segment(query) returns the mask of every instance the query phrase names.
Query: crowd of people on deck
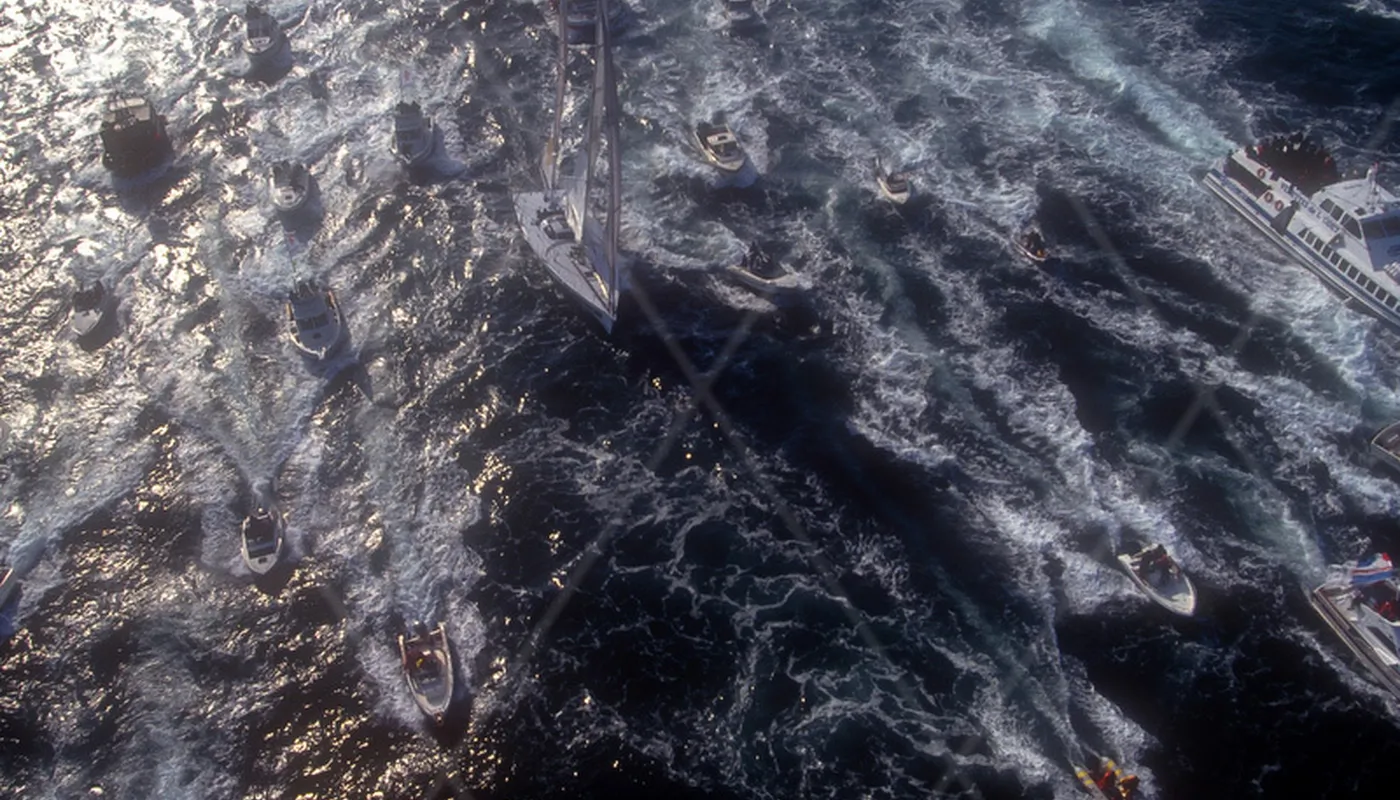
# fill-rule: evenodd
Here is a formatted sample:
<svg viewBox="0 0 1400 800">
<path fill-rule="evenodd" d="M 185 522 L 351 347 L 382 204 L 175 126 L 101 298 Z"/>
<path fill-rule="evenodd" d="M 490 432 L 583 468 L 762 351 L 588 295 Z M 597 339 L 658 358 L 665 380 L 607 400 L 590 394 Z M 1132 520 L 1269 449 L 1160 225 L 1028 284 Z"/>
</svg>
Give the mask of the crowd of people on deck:
<svg viewBox="0 0 1400 800">
<path fill-rule="evenodd" d="M 1319 144 L 1299 132 L 1288 135 L 1283 135 L 1267 138 L 1249 148 L 1249 155 L 1267 165 L 1304 193 L 1309 194 L 1324 186 L 1339 180 L 1340 176 L 1332 156 Z"/>
</svg>

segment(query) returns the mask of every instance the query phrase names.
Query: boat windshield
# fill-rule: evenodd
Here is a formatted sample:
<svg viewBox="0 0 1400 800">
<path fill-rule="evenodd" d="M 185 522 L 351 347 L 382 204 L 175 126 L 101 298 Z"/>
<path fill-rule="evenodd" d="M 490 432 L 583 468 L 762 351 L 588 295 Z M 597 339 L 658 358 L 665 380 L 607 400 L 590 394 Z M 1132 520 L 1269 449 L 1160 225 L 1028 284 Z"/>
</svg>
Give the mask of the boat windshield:
<svg viewBox="0 0 1400 800">
<path fill-rule="evenodd" d="M 738 155 L 740 151 L 737 141 L 733 134 L 727 131 L 711 134 L 706 139 L 709 149 L 721 158 L 729 158 Z"/>
<path fill-rule="evenodd" d="M 890 174 L 886 179 L 886 184 L 889 190 L 893 193 L 904 193 L 908 188 L 908 182 L 906 177 L 902 174 L 898 173 Z"/>
<path fill-rule="evenodd" d="M 74 296 L 74 307 L 80 310 L 91 310 L 97 308 L 101 303 L 105 294 L 103 286 L 98 282 L 77 291 Z"/>
</svg>

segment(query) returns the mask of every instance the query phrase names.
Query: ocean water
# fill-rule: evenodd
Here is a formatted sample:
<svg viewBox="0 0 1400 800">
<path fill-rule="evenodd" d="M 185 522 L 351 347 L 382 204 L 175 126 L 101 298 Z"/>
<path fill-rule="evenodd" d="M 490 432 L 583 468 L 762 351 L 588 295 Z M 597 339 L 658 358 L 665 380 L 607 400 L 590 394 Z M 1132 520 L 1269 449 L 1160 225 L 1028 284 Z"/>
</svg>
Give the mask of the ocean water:
<svg viewBox="0 0 1400 800">
<path fill-rule="evenodd" d="M 615 49 L 623 107 L 624 239 L 637 289 L 610 337 L 556 287 L 520 237 L 510 193 L 534 185 L 552 111 L 557 44 L 545 2 L 271 1 L 293 49 L 287 69 L 249 77 L 237 3 L 10 0 L 0 10 L 0 271 L 1 552 L 21 581 L 0 622 L 0 796 L 22 798 L 1077 797 L 1071 765 L 1105 753 L 1142 777 L 1144 798 L 1373 797 L 1393 787 L 1397 709 L 1313 614 L 1304 597 L 1333 563 L 1397 545 L 1395 480 L 1365 455 L 1367 436 L 1400 416 L 1399 334 L 1345 307 L 1198 186 L 1191 172 L 1260 135 L 1305 129 L 1329 143 L 1342 165 L 1396 175 L 1400 8 L 1394 0 L 1329 3 L 870 0 L 761 3 L 763 26 L 731 33 L 717 0 L 633 0 Z M 97 124 L 110 91 L 145 93 L 168 118 L 177 156 L 162 175 L 118 188 L 100 164 Z M 415 708 L 400 675 L 395 635 L 414 618 L 446 622 L 459 686 L 453 714 L 437 729 Z M 337 291 L 351 340 L 329 365 L 306 364 L 285 338 L 281 304 L 294 281 L 314 276 Z M 1112 555 L 1149 538 L 1169 545 L 1201 589 L 1197 617 L 1174 619 L 1136 592 Z M 289 524 L 285 566 L 256 581 L 239 558 L 238 531 L 254 483 L 273 479 Z M 759 177 L 750 187 L 725 186 L 691 148 L 689 128 L 722 114 L 745 142 Z M 389 153 L 391 108 L 417 99 L 443 132 L 435 170 L 408 176 Z M 720 270 L 756 243 L 804 278 L 811 290 L 776 303 L 726 281 Z M 265 175 L 283 157 L 309 164 L 324 213 L 290 225 L 272 217 Z M 66 331 L 74 282 L 101 277 L 117 295 L 114 330 L 93 344 Z M 877 199 L 870 169 L 876 156 L 910 170 L 917 197 L 899 210 Z M 1043 269 L 1020 260 L 1008 240 L 1034 220 L 1056 255 Z"/>
</svg>

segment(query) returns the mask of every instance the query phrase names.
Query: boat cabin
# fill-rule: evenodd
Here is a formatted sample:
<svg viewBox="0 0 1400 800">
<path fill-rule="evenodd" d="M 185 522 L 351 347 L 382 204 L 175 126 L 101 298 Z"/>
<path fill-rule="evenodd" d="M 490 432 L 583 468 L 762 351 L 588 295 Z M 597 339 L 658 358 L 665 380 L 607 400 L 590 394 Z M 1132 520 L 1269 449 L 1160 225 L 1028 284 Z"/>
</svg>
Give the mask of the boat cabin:
<svg viewBox="0 0 1400 800">
<path fill-rule="evenodd" d="M 99 281 L 95 281 L 90 284 L 80 287 L 73 296 L 73 303 L 74 309 L 80 312 L 86 312 L 98 310 L 102 305 L 106 297 L 105 286 Z"/>
<path fill-rule="evenodd" d="M 394 125 L 395 149 L 402 155 L 412 155 L 422 148 L 425 135 L 425 121 L 419 104 L 415 102 L 399 102 L 396 107 Z"/>
<path fill-rule="evenodd" d="M 1392 668 L 1400 667 L 1400 592 L 1393 581 L 1388 580 L 1366 585 L 1358 590 L 1355 601 L 1359 626 L 1383 660 Z"/>
<path fill-rule="evenodd" d="M 734 134 L 726 128 L 718 132 L 707 134 L 704 138 L 706 147 L 722 159 L 727 159 L 737 157 L 741 154 L 741 149 Z"/>
<path fill-rule="evenodd" d="M 1374 169 L 1368 178 L 1345 181 L 1328 186 L 1314 197 L 1320 213 L 1331 217 L 1340 230 L 1351 236 L 1365 253 L 1374 267 L 1389 272 L 1400 268 L 1400 200 L 1374 182 Z"/>
</svg>

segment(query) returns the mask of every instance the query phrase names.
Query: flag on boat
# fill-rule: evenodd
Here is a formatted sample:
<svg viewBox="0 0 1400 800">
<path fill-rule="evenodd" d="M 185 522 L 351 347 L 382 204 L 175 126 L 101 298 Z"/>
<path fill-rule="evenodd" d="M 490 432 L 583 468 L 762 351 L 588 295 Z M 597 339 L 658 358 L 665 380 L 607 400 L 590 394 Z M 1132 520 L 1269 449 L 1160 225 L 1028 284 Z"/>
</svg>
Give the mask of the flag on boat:
<svg viewBox="0 0 1400 800">
<path fill-rule="evenodd" d="M 1363 586 L 1379 582 L 1394 577 L 1395 573 L 1392 563 L 1387 554 L 1382 553 L 1374 556 L 1367 561 L 1359 561 L 1350 569 L 1350 585 L 1355 586 Z"/>
</svg>

